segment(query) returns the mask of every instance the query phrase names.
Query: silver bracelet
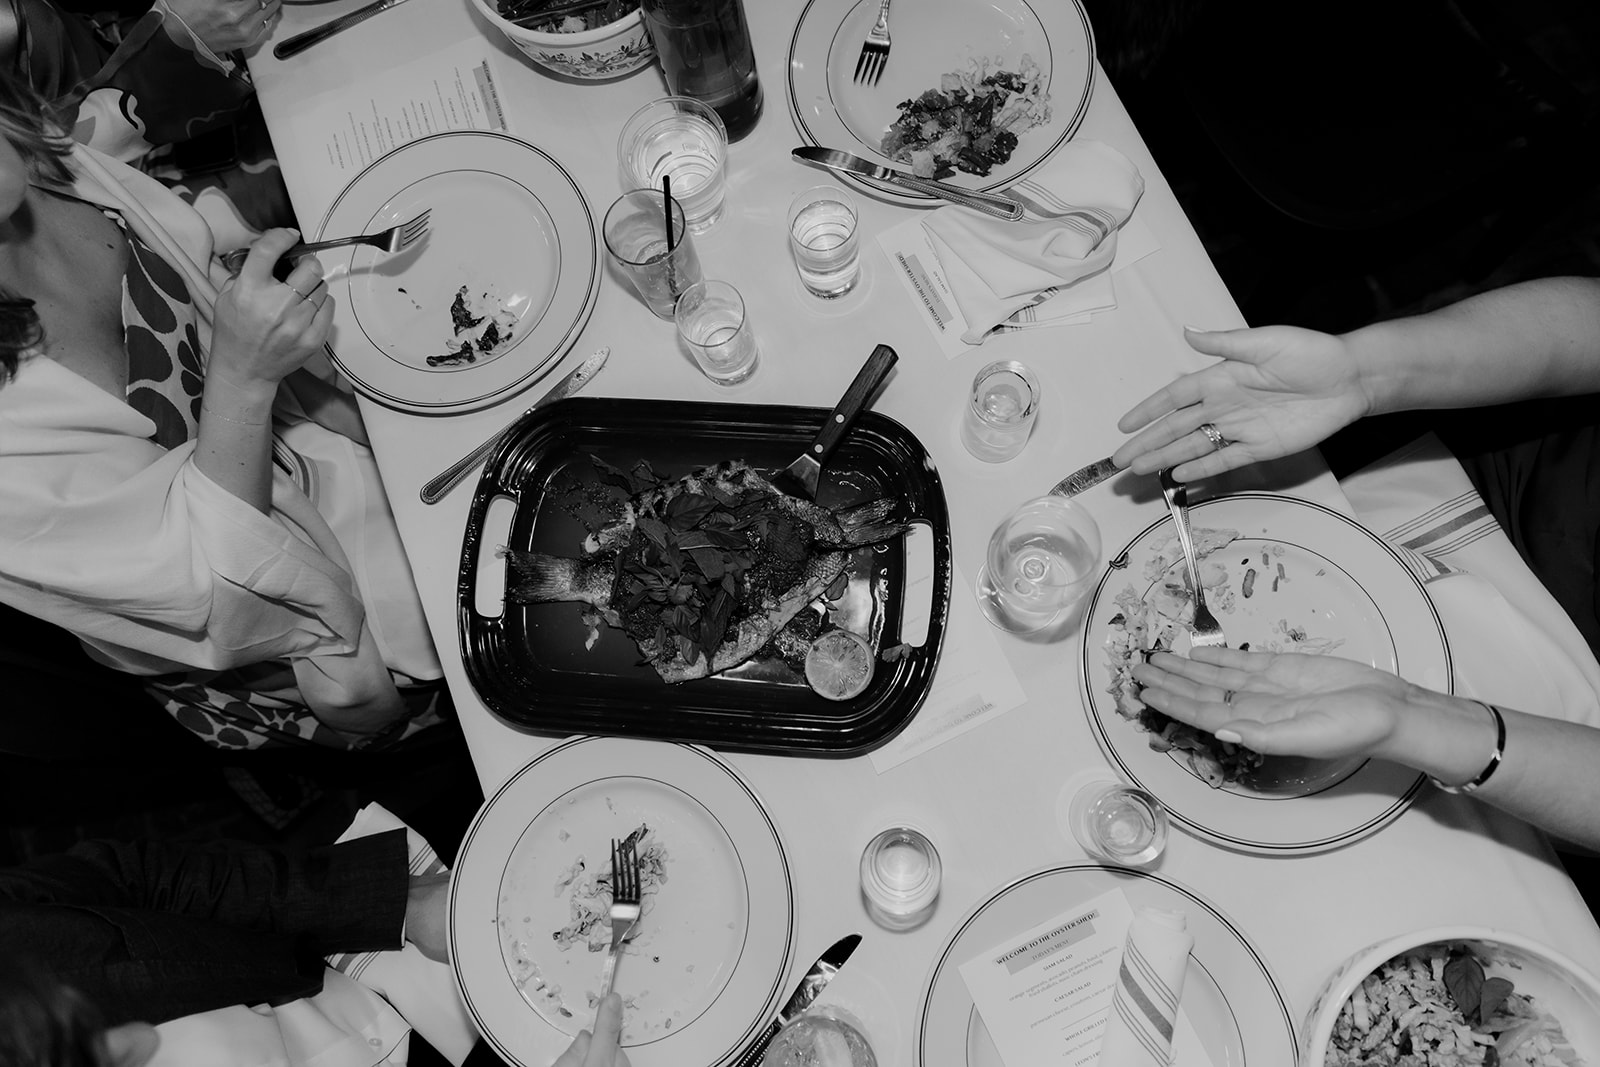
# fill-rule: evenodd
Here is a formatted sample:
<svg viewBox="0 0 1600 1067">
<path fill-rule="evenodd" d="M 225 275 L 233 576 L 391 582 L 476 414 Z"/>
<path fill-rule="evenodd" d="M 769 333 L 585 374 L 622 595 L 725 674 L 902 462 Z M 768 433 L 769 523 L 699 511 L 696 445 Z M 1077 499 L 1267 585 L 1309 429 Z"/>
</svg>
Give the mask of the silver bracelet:
<svg viewBox="0 0 1600 1067">
<path fill-rule="evenodd" d="M 1495 747 L 1485 767 L 1475 778 L 1461 785 L 1452 786 L 1441 782 L 1436 778 L 1431 778 L 1432 784 L 1441 791 L 1452 794 L 1470 794 L 1486 783 L 1494 773 L 1503 759 L 1506 742 L 1506 725 L 1502 712 L 1497 706 L 1481 701 L 1475 701 L 1489 712 L 1493 718 L 1496 726 L 1497 735 Z"/>
</svg>

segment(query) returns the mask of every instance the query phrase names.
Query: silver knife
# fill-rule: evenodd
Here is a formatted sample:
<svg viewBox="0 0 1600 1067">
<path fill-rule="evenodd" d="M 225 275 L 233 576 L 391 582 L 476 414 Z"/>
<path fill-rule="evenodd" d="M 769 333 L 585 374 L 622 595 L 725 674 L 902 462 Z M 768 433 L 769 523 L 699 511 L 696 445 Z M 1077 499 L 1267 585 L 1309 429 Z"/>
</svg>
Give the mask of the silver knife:
<svg viewBox="0 0 1600 1067">
<path fill-rule="evenodd" d="M 1049 491 L 1052 496 L 1072 497 L 1108 479 L 1119 472 L 1122 468 L 1117 467 L 1111 458 L 1107 457 L 1090 464 L 1074 472 L 1059 482 Z"/>
<path fill-rule="evenodd" d="M 344 30 L 360 23 L 382 12 L 397 6 L 405 0 L 378 0 L 378 2 L 364 6 L 312 29 L 290 37 L 276 44 L 273 49 L 273 56 L 280 60 L 289 58 L 322 41 Z"/>
<path fill-rule="evenodd" d="M 1022 204 L 1008 197 L 967 189 L 888 168 L 839 150 L 808 146 L 792 149 L 792 156 L 796 161 L 842 173 L 876 179 L 939 198 L 1009 221 L 1022 220 L 1024 209 Z"/>
<path fill-rule="evenodd" d="M 861 940 L 861 934 L 850 934 L 838 940 L 823 953 L 805 974 L 787 1002 L 782 1006 L 756 1040 L 734 1063 L 732 1067 L 755 1067 L 763 1061 L 767 1048 L 783 1026 L 806 1010 L 853 952 Z"/>
<path fill-rule="evenodd" d="M 419 495 L 423 503 L 432 504 L 443 498 L 469 472 L 485 460 L 506 431 L 501 430 L 448 468 L 423 485 Z M 541 407 L 574 394 L 598 373 L 605 363 L 610 351 L 608 347 L 602 347 L 586 359 L 525 411 L 524 416 Z"/>
</svg>

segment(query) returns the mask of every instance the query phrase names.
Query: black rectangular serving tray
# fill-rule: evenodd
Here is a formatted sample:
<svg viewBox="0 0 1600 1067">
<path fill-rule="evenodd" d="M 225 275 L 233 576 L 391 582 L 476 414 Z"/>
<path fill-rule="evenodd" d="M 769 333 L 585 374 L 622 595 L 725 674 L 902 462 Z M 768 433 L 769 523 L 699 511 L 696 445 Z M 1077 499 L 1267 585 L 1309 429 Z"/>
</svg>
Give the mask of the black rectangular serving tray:
<svg viewBox="0 0 1600 1067">
<path fill-rule="evenodd" d="M 458 580 L 458 628 L 465 669 L 480 698 L 499 717 L 520 729 L 548 735 L 617 735 L 696 743 L 727 750 L 834 757 L 859 755 L 884 744 L 909 723 L 931 687 L 946 628 L 952 577 L 951 531 L 941 480 L 926 450 L 904 425 L 873 411 L 863 412 L 822 473 L 817 502 L 835 509 L 888 494 L 898 503 L 890 519 L 928 525 L 933 546 L 932 602 L 926 641 L 892 663 L 880 658 L 866 691 L 840 702 L 823 698 L 780 661 L 754 661 L 717 676 L 676 684 L 664 683 L 625 633 L 602 624 L 591 649 L 579 603 L 507 604 L 497 618 L 476 609 L 477 568 L 483 549 L 484 524 L 490 505 L 499 496 L 515 502 L 507 546 L 574 557 L 600 514 L 577 507 L 573 484 L 594 484 L 592 455 L 625 470 L 646 459 L 666 479 L 724 460 L 739 459 L 768 474 L 780 470 L 805 449 L 830 412 L 822 408 L 578 397 L 547 405 L 523 416 L 504 436 L 484 467 L 467 521 Z M 876 649 L 900 645 L 908 562 L 903 538 L 854 553 L 850 566 L 858 615 L 871 615 Z"/>
</svg>

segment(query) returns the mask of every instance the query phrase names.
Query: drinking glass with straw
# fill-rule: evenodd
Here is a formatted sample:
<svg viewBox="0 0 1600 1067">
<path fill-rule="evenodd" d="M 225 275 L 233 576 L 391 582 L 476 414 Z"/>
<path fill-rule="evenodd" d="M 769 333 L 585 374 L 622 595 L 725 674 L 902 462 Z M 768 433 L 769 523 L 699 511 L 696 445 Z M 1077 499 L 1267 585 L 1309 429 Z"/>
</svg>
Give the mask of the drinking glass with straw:
<svg viewBox="0 0 1600 1067">
<path fill-rule="evenodd" d="M 664 182 L 661 189 L 641 188 L 624 193 L 607 211 L 603 225 L 604 242 L 612 259 L 655 315 L 670 320 L 679 296 L 702 278 L 700 264 L 680 206 L 670 194 L 670 186 Z"/>
</svg>

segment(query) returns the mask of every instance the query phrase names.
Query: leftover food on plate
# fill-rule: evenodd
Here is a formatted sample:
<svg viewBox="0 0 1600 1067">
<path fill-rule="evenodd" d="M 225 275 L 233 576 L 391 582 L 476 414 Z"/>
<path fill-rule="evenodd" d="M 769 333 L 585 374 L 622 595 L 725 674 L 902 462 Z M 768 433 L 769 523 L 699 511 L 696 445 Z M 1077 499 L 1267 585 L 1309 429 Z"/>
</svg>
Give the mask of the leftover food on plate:
<svg viewBox="0 0 1600 1067">
<path fill-rule="evenodd" d="M 593 630 L 601 621 L 628 634 L 664 681 L 679 682 L 723 672 L 767 650 L 800 668 L 823 622 L 820 613 L 803 611 L 819 598 L 838 598 L 848 583 L 848 565 L 853 551 L 899 536 L 907 527 L 885 521 L 895 502 L 885 497 L 836 511 L 783 492 L 743 461 L 726 461 L 665 482 L 643 460 L 626 472 L 591 456 L 600 477 L 625 496 L 614 500 L 615 519 L 585 539 L 577 559 L 509 548 L 508 598 L 519 603 L 582 602 L 593 610 L 585 620 Z"/>
<path fill-rule="evenodd" d="M 1042 69 L 1028 56 L 1024 55 L 1017 71 L 996 69 L 994 60 L 974 60 L 966 70 L 944 74 L 939 88 L 931 88 L 899 105 L 899 115 L 883 136 L 880 150 L 893 161 L 910 164 L 914 175 L 941 180 L 958 170 L 983 177 L 1010 160 L 1022 132 L 1048 121 L 1050 113 Z"/>
<path fill-rule="evenodd" d="M 1390 959 L 1365 978 L 1345 1002 L 1336 1021 L 1325 1054 L 1326 1067 L 1573 1067 L 1583 1063 L 1566 1039 L 1559 1023 L 1528 996 L 1517 992 L 1511 979 L 1485 973 L 1493 963 L 1465 944 L 1445 943 L 1423 946 Z"/>
<path fill-rule="evenodd" d="M 426 362 L 429 367 L 450 367 L 474 363 L 481 358 L 487 358 L 510 342 L 517 315 L 508 308 L 491 287 L 475 294 L 466 284 L 458 288 L 450 307 L 452 335 L 443 344 L 445 353 L 427 357 Z"/>
<path fill-rule="evenodd" d="M 1104 644 L 1111 681 L 1106 691 L 1112 695 L 1117 712 L 1149 733 L 1150 748 L 1175 754 L 1193 773 L 1215 788 L 1246 781 L 1263 766 L 1264 756 L 1241 745 L 1219 741 L 1213 735 L 1177 721 L 1144 704 L 1131 668 L 1157 651 L 1172 651 L 1180 635 L 1187 637 L 1193 617 L 1193 599 L 1175 530 L 1170 528 L 1146 543 L 1150 554 L 1143 571 L 1145 591 L 1130 582 L 1115 596 L 1116 613 L 1111 617 Z M 1235 609 L 1238 600 L 1270 596 L 1290 581 L 1318 576 L 1292 574 L 1284 568 L 1284 546 L 1272 543 L 1240 550 L 1238 561 L 1222 550 L 1239 540 L 1238 530 L 1197 528 L 1193 531 L 1200 578 L 1208 605 L 1224 617 Z M 1280 617 L 1272 623 L 1268 640 L 1240 643 L 1235 647 L 1260 651 L 1326 654 L 1345 642 L 1309 634 L 1304 627 Z"/>
<path fill-rule="evenodd" d="M 638 0 L 607 0 L 584 10 L 566 13 L 561 10 L 574 6 L 561 0 L 497 0 L 496 9 L 501 17 L 541 33 L 574 33 L 610 25 L 636 10 L 639 5 Z M 540 17 L 553 8 L 558 9 L 546 17 Z"/>
</svg>

